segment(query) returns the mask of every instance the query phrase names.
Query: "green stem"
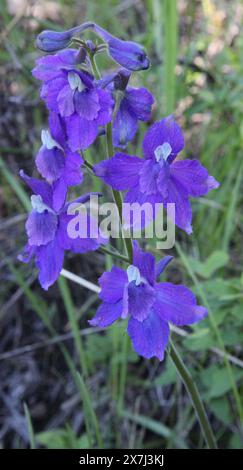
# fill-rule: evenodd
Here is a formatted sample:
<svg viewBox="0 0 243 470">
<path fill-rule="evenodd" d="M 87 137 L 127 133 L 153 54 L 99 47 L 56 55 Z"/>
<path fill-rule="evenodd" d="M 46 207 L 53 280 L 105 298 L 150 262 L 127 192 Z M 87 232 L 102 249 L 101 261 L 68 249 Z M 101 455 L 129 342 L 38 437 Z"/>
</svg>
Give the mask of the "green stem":
<svg viewBox="0 0 243 470">
<path fill-rule="evenodd" d="M 114 155 L 114 150 L 112 140 L 112 124 L 108 123 L 106 130 L 107 152 L 108 159 Z M 121 226 L 122 228 L 122 196 L 120 192 L 113 189 L 112 190 L 113 197 L 118 209 L 119 217 Z M 126 237 L 123 232 L 123 238 L 130 264 L 131 263 L 132 265 L 133 259 L 133 251 L 131 238 Z"/>
<path fill-rule="evenodd" d="M 102 246 L 102 247 L 99 248 L 100 251 L 111 256 L 111 257 L 116 258 L 125 262 L 128 263 L 130 262 L 128 258 L 117 251 L 111 250 L 110 250 L 107 248 Z"/>
<path fill-rule="evenodd" d="M 87 377 L 88 373 L 88 369 L 86 361 L 86 357 L 83 346 L 80 334 L 79 328 L 78 321 L 75 314 L 73 302 L 70 293 L 66 280 L 62 276 L 58 280 L 59 286 L 64 303 L 69 321 L 71 329 L 73 333 L 76 348 L 78 355 L 81 370 L 84 377 Z"/>
<path fill-rule="evenodd" d="M 216 449 L 217 445 L 209 422 L 206 413 L 205 409 L 198 390 L 192 378 L 190 373 L 185 365 L 182 360 L 172 341 L 170 341 L 170 355 L 179 375 L 185 386 L 190 397 L 196 412 L 198 419 L 207 444 L 208 448 L 212 449 Z"/>
</svg>

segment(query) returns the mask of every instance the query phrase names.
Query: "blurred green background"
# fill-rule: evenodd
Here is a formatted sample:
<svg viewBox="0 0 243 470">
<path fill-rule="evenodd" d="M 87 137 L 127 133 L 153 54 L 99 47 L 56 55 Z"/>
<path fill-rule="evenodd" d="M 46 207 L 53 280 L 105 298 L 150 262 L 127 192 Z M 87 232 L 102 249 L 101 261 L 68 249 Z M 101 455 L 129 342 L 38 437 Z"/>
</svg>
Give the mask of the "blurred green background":
<svg viewBox="0 0 243 470">
<path fill-rule="evenodd" d="M 136 356 L 126 338 L 124 324 L 120 323 L 102 332 L 88 326 L 87 320 L 92 317 L 99 303 L 95 294 L 63 278 L 46 293 L 39 286 L 35 267 L 22 265 L 15 259 L 25 242 L 24 224 L 29 206 L 28 194 L 17 176 L 21 167 L 30 174 L 34 173 L 34 156 L 40 144 L 40 132 L 47 120 L 46 110 L 38 95 L 39 84 L 31 75 L 35 60 L 41 54 L 34 47 L 35 36 L 43 29 L 66 29 L 91 19 L 117 36 L 142 42 L 151 58 L 151 69 L 134 75 L 133 84 L 147 86 L 156 98 L 153 120 L 173 112 L 185 132 L 186 144 L 183 157 L 197 157 L 221 184 L 219 189 L 193 202 L 194 232 L 189 238 L 177 229 L 177 246 L 169 252 L 176 256 L 166 273 L 166 280 L 184 283 L 193 289 L 201 303 L 209 309 L 209 318 L 187 330 L 173 332 L 173 338 L 196 383 L 205 402 L 210 421 L 221 448 L 242 448 L 241 430 L 243 374 L 242 339 L 243 314 L 242 235 L 243 228 L 242 197 L 243 87 L 243 38 L 242 34 L 243 2 L 235 0 L 123 0 L 55 1 L 1 0 L 0 65 L 0 304 L 1 339 L 0 350 L 0 445 L 4 448 L 46 447 L 51 448 L 204 448 L 205 444 L 187 393 L 177 376 L 168 354 L 163 364 L 156 360 L 146 361 Z M 105 267 L 111 267 L 111 259 L 99 252 L 81 256 L 67 256 L 65 268 L 95 283 Z M 94 162 L 104 158 L 104 143 L 101 138 L 86 154 Z M 148 124 L 143 123 L 135 140 L 129 147 L 131 153 L 141 155 L 141 141 Z M 88 175 L 81 191 L 103 188 Z M 99 56 L 99 66 L 111 70 L 114 64 Z M 152 239 L 147 245 L 155 252 L 155 243 Z"/>
</svg>

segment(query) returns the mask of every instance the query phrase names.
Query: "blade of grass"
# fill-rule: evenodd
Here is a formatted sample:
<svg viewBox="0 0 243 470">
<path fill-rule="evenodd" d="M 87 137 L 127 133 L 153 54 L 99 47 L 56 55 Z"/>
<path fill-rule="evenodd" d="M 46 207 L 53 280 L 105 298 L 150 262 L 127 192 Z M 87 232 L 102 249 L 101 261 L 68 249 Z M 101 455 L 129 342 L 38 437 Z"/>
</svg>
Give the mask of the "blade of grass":
<svg viewBox="0 0 243 470">
<path fill-rule="evenodd" d="M 25 209 L 25 210 L 29 211 L 31 207 L 29 198 L 18 179 L 16 178 L 10 173 L 0 155 L 0 170 L 1 170 L 4 177 L 12 189 L 16 194 L 22 205 Z"/>
<path fill-rule="evenodd" d="M 31 449 L 35 449 L 36 448 L 34 432 L 31 418 L 30 413 L 28 407 L 26 403 L 24 403 L 24 409 L 26 420 L 27 420 L 28 432 L 30 443 L 30 447 Z"/>
<path fill-rule="evenodd" d="M 177 55 L 178 28 L 177 19 L 177 0 L 164 0 L 163 4 L 164 6 L 163 22 L 164 32 L 164 87 L 165 105 L 166 115 L 170 114 L 174 111 L 176 95 L 176 81 L 175 70 Z"/>
<path fill-rule="evenodd" d="M 229 247 L 231 236 L 235 227 L 236 222 L 235 219 L 235 215 L 236 209 L 241 187 L 242 175 L 242 171 L 243 165 L 241 165 L 239 170 L 237 167 L 237 176 L 236 181 L 233 187 L 230 199 L 230 203 L 228 209 L 226 217 L 226 221 L 224 231 L 223 241 L 222 244 L 222 249 L 227 252 Z"/>
<path fill-rule="evenodd" d="M 73 334 L 77 352 L 82 373 L 86 378 L 88 374 L 86 358 L 81 338 L 79 331 L 78 321 L 76 317 L 75 310 L 69 288 L 66 279 L 63 277 L 59 277 L 58 282 L 59 287 L 64 303 L 65 307 Z"/>
<path fill-rule="evenodd" d="M 83 379 L 79 373 L 76 373 L 77 384 L 79 385 L 80 394 L 81 394 L 83 401 L 85 411 L 86 421 L 88 424 L 89 422 L 88 426 L 89 428 L 89 424 L 93 426 L 95 433 L 99 449 L 103 449 L 103 442 L 99 426 L 98 420 L 93 407 L 92 404 L 90 397 L 90 393 L 87 388 Z"/>
<path fill-rule="evenodd" d="M 132 413 L 128 411 L 121 411 L 121 416 L 130 420 L 160 436 L 177 444 L 178 447 L 183 449 L 187 449 L 187 447 L 185 443 L 181 438 L 176 436 L 171 429 L 167 427 L 159 422 L 155 420 L 142 415 L 137 415 Z"/>
</svg>

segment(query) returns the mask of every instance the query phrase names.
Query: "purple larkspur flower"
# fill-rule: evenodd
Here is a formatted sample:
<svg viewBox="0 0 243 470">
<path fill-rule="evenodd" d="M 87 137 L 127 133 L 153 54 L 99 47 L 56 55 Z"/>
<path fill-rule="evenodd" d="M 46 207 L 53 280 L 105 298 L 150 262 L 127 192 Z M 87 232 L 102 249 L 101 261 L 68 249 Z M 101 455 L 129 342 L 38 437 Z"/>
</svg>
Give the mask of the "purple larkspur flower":
<svg viewBox="0 0 243 470">
<path fill-rule="evenodd" d="M 60 115 L 65 123 L 66 131 L 68 138 L 68 145 L 73 152 L 81 149 L 85 149 L 93 143 L 99 132 L 99 126 L 105 126 L 112 118 L 112 113 L 113 101 L 110 92 L 99 87 L 94 80 L 92 75 L 85 71 L 78 70 L 74 67 L 60 66 L 60 57 L 61 53 L 51 56 L 47 56 L 38 61 L 33 73 L 35 77 L 40 79 L 44 82 L 41 89 L 41 95 L 50 111 Z M 52 59 L 53 63 L 51 68 Z"/>
<path fill-rule="evenodd" d="M 96 225 L 91 216 L 87 216 L 87 222 L 88 228 L 87 237 L 81 238 L 82 237 L 71 238 L 68 234 L 68 225 L 73 216 L 67 213 L 70 204 L 77 203 L 83 204 L 88 201 L 90 197 L 90 193 L 82 196 L 76 200 L 68 203 L 64 202 L 58 211 L 54 208 L 53 193 L 53 187 L 45 181 L 29 177 L 21 170 L 20 175 L 31 189 L 34 194 L 31 197 L 32 210 L 30 213 L 26 222 L 26 229 L 28 240 L 23 252 L 19 257 L 20 261 L 28 263 L 32 257 L 35 257 L 35 261 L 39 271 L 39 281 L 42 287 L 46 290 L 56 281 L 61 271 L 63 263 L 65 250 L 69 250 L 75 253 L 83 253 L 98 249 L 101 244 L 105 244 L 108 240 L 103 237 L 101 233 L 97 233 L 97 237 L 91 237 L 89 233 L 95 233 Z"/>
<path fill-rule="evenodd" d="M 169 323 L 179 326 L 193 324 L 203 319 L 207 314 L 207 310 L 202 306 L 197 305 L 195 296 L 189 289 L 182 285 L 177 285 L 167 282 L 157 282 L 157 278 L 163 271 L 172 258 L 168 256 L 156 263 L 153 255 L 142 251 L 137 242 L 133 242 L 133 263 L 126 271 L 117 267 L 113 267 L 110 272 L 103 273 L 99 280 L 101 291 L 99 295 L 102 303 L 99 307 L 95 316 L 90 322 L 94 326 L 107 327 L 120 318 L 128 318 L 127 332 L 131 339 L 135 351 L 140 355 L 148 359 L 154 356 L 160 360 L 164 359 L 164 352 L 169 339 Z"/>
<path fill-rule="evenodd" d="M 37 154 L 36 159 L 36 165 L 38 170 L 41 175 L 48 183 L 52 184 L 53 190 L 53 206 L 55 210 L 59 210 L 63 205 L 66 198 L 68 187 L 76 185 L 81 183 L 83 179 L 83 174 L 81 170 L 81 167 L 83 160 L 79 154 L 70 150 L 66 142 L 65 133 L 65 129 L 60 117 L 54 113 L 52 113 L 49 118 L 50 132 L 47 130 L 43 130 L 41 135 L 42 145 Z"/>
<path fill-rule="evenodd" d="M 192 232 L 191 220 L 192 222 L 192 214 L 189 197 L 197 197 L 205 195 L 211 190 L 218 187 L 219 184 L 196 159 L 175 160 L 176 156 L 184 148 L 184 140 L 183 135 L 179 126 L 174 120 L 172 115 L 153 124 L 146 133 L 143 142 L 144 159 L 117 152 L 111 159 L 101 162 L 95 166 L 95 173 L 114 189 L 119 190 L 128 190 L 125 197 L 125 202 L 129 203 L 133 203 L 137 202 L 141 205 L 147 202 L 151 204 L 154 209 L 155 203 L 161 203 L 166 204 L 171 203 L 175 204 L 175 224 L 189 234 Z"/>
<path fill-rule="evenodd" d="M 123 69 L 122 68 L 114 77 L 113 82 L 109 87 L 113 92 L 114 97 L 120 100 L 120 104 L 113 123 L 113 146 L 125 148 L 128 143 L 134 138 L 138 128 L 138 121 L 147 121 L 150 119 L 152 106 L 154 102 L 154 98 L 150 92 L 145 88 L 142 87 L 138 88 L 127 86 L 131 73 Z"/>
<path fill-rule="evenodd" d="M 125 68 L 135 71 L 148 69 L 150 62 L 144 48 L 139 44 L 132 41 L 126 41 L 117 38 L 95 23 L 91 22 L 87 22 L 76 27 L 66 31 L 58 32 L 46 30 L 39 34 L 36 41 L 36 44 L 38 48 L 46 52 L 52 52 L 63 49 L 69 45 L 72 39 L 72 37 L 88 29 L 92 29 L 97 34 L 105 41 L 108 47 L 108 51 L 112 59 Z"/>
</svg>

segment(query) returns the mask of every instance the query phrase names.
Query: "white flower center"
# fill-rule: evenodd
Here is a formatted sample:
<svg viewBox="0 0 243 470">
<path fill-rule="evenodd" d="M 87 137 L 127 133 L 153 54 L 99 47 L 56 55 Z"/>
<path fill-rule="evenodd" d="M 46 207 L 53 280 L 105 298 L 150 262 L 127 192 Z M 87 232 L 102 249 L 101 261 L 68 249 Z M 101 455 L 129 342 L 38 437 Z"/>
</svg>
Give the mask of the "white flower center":
<svg viewBox="0 0 243 470">
<path fill-rule="evenodd" d="M 133 265 L 129 265 L 127 269 L 127 271 L 128 279 L 129 283 L 135 281 L 136 286 L 139 286 L 141 283 L 141 277 L 139 269 Z"/>
<path fill-rule="evenodd" d="M 172 151 L 172 147 L 171 146 L 168 142 L 164 142 L 164 143 L 156 148 L 154 152 L 155 156 L 157 162 L 159 162 L 163 160 L 166 161 L 169 156 L 170 155 Z"/>
<path fill-rule="evenodd" d="M 85 88 L 84 84 L 82 82 L 80 77 L 77 73 L 73 72 L 69 72 L 68 75 L 68 81 L 70 86 L 72 90 L 74 90 L 78 89 L 79 92 L 82 92 Z"/>
<path fill-rule="evenodd" d="M 49 131 L 50 130 L 42 130 L 41 135 L 41 139 L 43 146 L 44 146 L 49 150 L 54 148 L 55 147 L 60 148 L 58 149 L 63 150 L 61 146 L 53 139 Z"/>
<path fill-rule="evenodd" d="M 42 197 L 39 195 L 32 195 L 31 198 L 31 204 L 33 209 L 37 212 L 41 214 L 42 213 L 46 210 L 51 213 L 55 214 L 55 213 L 49 206 L 44 203 Z"/>
</svg>

